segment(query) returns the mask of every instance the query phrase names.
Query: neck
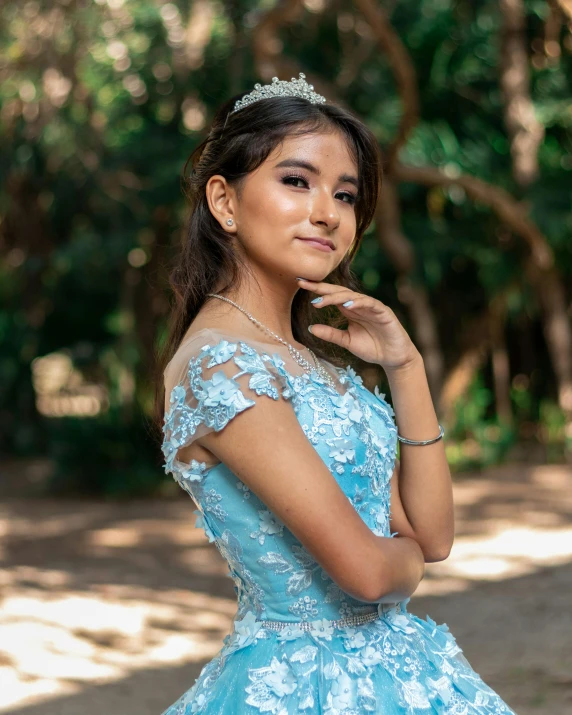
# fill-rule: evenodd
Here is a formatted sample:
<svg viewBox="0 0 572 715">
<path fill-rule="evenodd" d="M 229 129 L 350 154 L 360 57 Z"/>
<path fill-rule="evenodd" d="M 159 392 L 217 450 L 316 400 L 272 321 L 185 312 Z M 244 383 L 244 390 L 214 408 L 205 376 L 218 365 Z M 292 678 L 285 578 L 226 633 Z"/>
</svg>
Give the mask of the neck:
<svg viewBox="0 0 572 715">
<path fill-rule="evenodd" d="M 265 327 L 272 331 L 282 339 L 292 344 L 297 345 L 292 332 L 291 310 L 294 296 L 299 289 L 295 280 L 272 281 L 258 277 L 258 283 L 250 280 L 245 280 L 241 286 L 223 294 L 217 290 L 210 291 L 231 300 Z M 209 300 L 218 302 L 217 313 L 232 321 L 233 328 L 237 328 L 242 325 L 255 327 L 254 323 L 243 312 L 233 305 L 218 298 L 209 298 Z M 258 326 L 257 330 L 263 330 Z"/>
</svg>

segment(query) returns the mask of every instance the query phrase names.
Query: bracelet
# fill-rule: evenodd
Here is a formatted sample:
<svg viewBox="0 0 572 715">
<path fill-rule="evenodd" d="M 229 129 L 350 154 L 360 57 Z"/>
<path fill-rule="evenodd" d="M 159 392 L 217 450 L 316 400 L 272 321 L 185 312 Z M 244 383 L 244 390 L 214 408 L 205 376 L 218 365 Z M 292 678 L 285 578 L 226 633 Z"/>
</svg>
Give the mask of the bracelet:
<svg viewBox="0 0 572 715">
<path fill-rule="evenodd" d="M 405 438 L 398 434 L 397 435 L 398 440 L 403 443 L 410 445 L 417 446 L 422 446 L 434 443 L 442 439 L 444 435 L 444 431 L 443 427 L 439 423 L 439 431 L 440 429 L 439 435 L 435 438 L 429 440 L 421 441 L 416 441 Z"/>
</svg>

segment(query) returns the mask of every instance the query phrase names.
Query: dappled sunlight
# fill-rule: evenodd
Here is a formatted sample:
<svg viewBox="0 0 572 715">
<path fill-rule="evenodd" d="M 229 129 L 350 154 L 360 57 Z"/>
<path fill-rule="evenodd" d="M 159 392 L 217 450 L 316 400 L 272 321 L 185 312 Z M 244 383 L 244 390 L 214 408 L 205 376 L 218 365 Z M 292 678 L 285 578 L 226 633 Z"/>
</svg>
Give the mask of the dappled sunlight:
<svg viewBox="0 0 572 715">
<path fill-rule="evenodd" d="M 515 527 L 500 530 L 497 534 L 480 537 L 460 537 L 456 539 L 450 555 L 446 561 L 428 564 L 427 571 L 429 577 L 422 581 L 415 596 L 445 594 L 451 592 L 451 586 L 456 590 L 469 589 L 472 581 L 497 581 L 532 574 L 541 567 L 572 563 L 572 528 L 562 529 L 548 529 Z M 463 584 L 461 589 L 458 582 Z"/>
<path fill-rule="evenodd" d="M 188 524 L 169 524 L 160 520 L 146 519 L 137 521 L 135 525 L 131 522 L 117 523 L 112 528 L 96 529 L 90 531 L 86 541 L 92 546 L 104 546 L 112 548 L 122 548 L 136 546 L 142 546 L 158 540 L 180 545 L 201 545 L 205 541 L 203 532 L 193 528 Z"/>
<path fill-rule="evenodd" d="M 71 357 L 63 351 L 35 358 L 31 364 L 33 385 L 36 395 L 36 407 L 39 413 L 47 417 L 62 417 L 66 416 L 83 417 L 94 417 L 107 409 L 109 400 L 107 388 L 103 385 L 87 383 L 79 371 L 73 364 Z"/>
<path fill-rule="evenodd" d="M 113 586 L 91 594 L 71 593 L 55 588 L 48 592 L 27 587 L 18 588 L 27 595 L 10 595 L 4 600 L 0 617 L 0 688 L 3 693 L 0 712 L 8 712 L 16 705 L 37 702 L 39 698 L 78 692 L 86 684 L 116 681 L 138 670 L 202 661 L 212 657 L 220 648 L 235 609 L 234 601 L 186 591 L 168 591 L 161 595 L 161 603 L 151 589 L 139 589 L 139 598 L 131 597 L 120 589 L 115 594 Z"/>
<path fill-rule="evenodd" d="M 10 499 L 0 505 L 0 529 L 5 567 L 0 572 L 3 599 L 0 614 L 0 713 L 40 707 L 32 713 L 89 712 L 82 704 L 93 687 L 108 698 L 120 697 L 111 688 L 124 682 L 134 713 L 138 711 L 137 678 L 144 678 L 147 689 L 173 687 L 173 696 L 184 687 L 190 687 L 201 667 L 219 651 L 237 608 L 234 588 L 223 558 L 201 529 L 194 528 L 194 505 L 184 498 L 175 500 L 115 502 L 41 499 Z M 411 601 L 411 612 L 428 613 L 438 619 L 439 604 L 449 617 L 459 619 L 452 631 L 462 637 L 461 623 L 472 640 L 477 639 L 484 619 L 497 619 L 492 627 L 499 637 L 486 662 L 492 674 L 515 644 L 521 618 L 527 621 L 534 606 L 535 583 L 551 588 L 545 569 L 569 569 L 572 562 L 572 474 L 569 467 L 510 467 L 493 469 L 472 478 L 464 475 L 455 480 L 456 538 L 450 555 L 445 561 L 427 564 L 425 577 Z M 502 640 L 502 620 L 516 617 L 504 630 L 515 629 L 512 638 Z M 513 607 L 522 592 L 531 600 L 521 613 Z M 124 705 L 107 707 L 107 712 L 125 712 Z M 167 705 L 171 695 L 164 691 L 158 699 Z M 556 581 L 568 577 L 553 571 Z M 486 588 L 486 596 L 478 596 L 476 590 Z M 556 637 L 550 641 L 557 652 Z M 534 653 L 544 653 L 540 644 Z"/>
<path fill-rule="evenodd" d="M 481 476 L 461 478 L 454 484 L 456 519 L 456 536 L 450 555 L 445 561 L 428 564 L 426 574 L 415 595 L 426 596 L 465 591 L 475 582 L 497 581 L 529 575 L 542 568 L 572 563 L 572 472 L 566 465 L 532 466 L 512 465 L 490 469 Z"/>
</svg>

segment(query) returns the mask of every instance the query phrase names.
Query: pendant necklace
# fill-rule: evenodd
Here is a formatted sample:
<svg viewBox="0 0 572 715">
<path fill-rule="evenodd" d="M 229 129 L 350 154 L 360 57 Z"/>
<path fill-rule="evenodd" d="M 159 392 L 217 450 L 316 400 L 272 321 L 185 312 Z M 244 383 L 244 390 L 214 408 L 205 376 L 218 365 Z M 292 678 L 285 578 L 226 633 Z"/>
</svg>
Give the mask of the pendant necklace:
<svg viewBox="0 0 572 715">
<path fill-rule="evenodd" d="M 276 334 L 255 318 L 247 311 L 229 298 L 217 294 L 209 293 L 206 295 L 219 298 L 232 304 L 247 316 L 250 320 L 264 329 L 273 337 L 278 340 L 287 347 L 293 359 L 308 373 L 313 371 L 317 372 L 324 382 L 329 385 L 332 389 L 336 390 L 336 386 L 332 378 L 328 372 L 320 363 L 313 351 L 309 348 L 307 348 L 312 356 L 315 366 L 312 366 L 303 356 L 299 350 Z"/>
</svg>

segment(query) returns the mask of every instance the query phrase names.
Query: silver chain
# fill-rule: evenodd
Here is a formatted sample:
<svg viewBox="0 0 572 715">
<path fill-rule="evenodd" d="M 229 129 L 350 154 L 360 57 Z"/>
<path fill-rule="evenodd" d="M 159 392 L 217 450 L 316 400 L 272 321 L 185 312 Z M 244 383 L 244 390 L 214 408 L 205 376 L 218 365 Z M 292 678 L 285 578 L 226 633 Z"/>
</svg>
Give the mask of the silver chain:
<svg viewBox="0 0 572 715">
<path fill-rule="evenodd" d="M 319 362 L 317 357 L 311 349 L 307 348 L 316 364 L 313 367 L 303 356 L 299 350 L 276 334 L 255 318 L 247 311 L 229 298 L 218 294 L 208 293 L 208 296 L 216 297 L 232 304 L 247 316 L 250 320 L 264 329 L 273 337 L 286 346 L 294 360 L 308 373 L 310 373 L 315 370 L 325 382 L 335 390 L 336 385 L 329 373 Z"/>
</svg>

